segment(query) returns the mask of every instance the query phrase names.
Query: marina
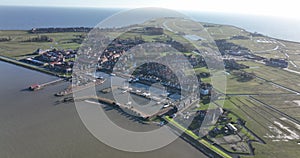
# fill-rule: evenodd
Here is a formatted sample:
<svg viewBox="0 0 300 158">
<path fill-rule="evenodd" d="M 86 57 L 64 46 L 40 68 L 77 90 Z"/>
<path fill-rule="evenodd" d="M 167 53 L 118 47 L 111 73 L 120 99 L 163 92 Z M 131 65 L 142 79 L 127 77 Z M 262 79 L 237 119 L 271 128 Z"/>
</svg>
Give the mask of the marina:
<svg viewBox="0 0 300 158">
<path fill-rule="evenodd" d="M 248 157 L 279 158 L 299 157 L 300 133 L 300 97 L 299 62 L 300 43 L 299 18 L 296 13 L 298 5 L 286 1 L 270 6 L 269 2 L 240 3 L 228 1 L 220 2 L 219 9 L 210 9 L 216 7 L 215 3 L 207 3 L 199 5 L 196 1 L 192 3 L 180 2 L 154 2 L 144 3 L 143 7 L 161 7 L 167 9 L 153 8 L 139 8 L 140 4 L 136 2 L 79 2 L 67 3 L 59 1 L 27 3 L 18 0 L 2 2 L 0 12 L 0 55 L 0 101 L 0 158 L 162 158 L 166 157 L 179 158 L 220 157 L 233 158 Z M 155 136 L 149 135 L 163 128 L 168 129 L 168 133 Z M 163 141 L 170 134 L 175 134 L 173 142 Z M 149 148 L 143 152 L 137 149 L 144 146 Z M 119 145 L 135 149 L 123 150 Z M 161 146 L 155 140 L 164 142 L 166 146 Z M 101 133 L 106 140 L 100 138 L 96 135 Z M 109 128 L 109 123 L 118 128 Z M 124 131 L 134 133 L 132 137 Z M 113 146 L 110 142 L 116 142 Z"/>
<path fill-rule="evenodd" d="M 0 130 L 0 157 L 28 158 L 37 157 L 49 158 L 58 157 L 71 157 L 75 155 L 78 157 L 88 157 L 137 158 L 141 157 L 145 158 L 164 157 L 167 152 L 169 156 L 174 157 L 197 158 L 206 156 L 191 145 L 187 144 L 184 140 L 178 139 L 164 148 L 150 152 L 135 154 L 114 149 L 102 143 L 92 136 L 86 129 L 82 123 L 76 111 L 74 103 L 66 99 L 67 102 L 60 102 L 58 106 L 54 103 L 62 98 L 53 96 L 58 90 L 61 91 L 69 86 L 70 82 L 61 82 L 46 87 L 42 90 L 37 92 L 29 92 L 21 89 L 33 83 L 44 83 L 53 81 L 59 78 L 6 63 L 0 61 L 0 72 L 7 74 L 0 78 L 1 82 L 0 87 L 7 90 L 0 92 L 1 101 L 0 108 L 0 124 L 2 128 Z M 125 116 L 120 114 L 115 110 L 105 111 L 116 123 L 124 128 L 130 129 L 136 131 L 149 131 L 157 128 L 157 125 L 142 124 L 131 120 Z"/>
</svg>

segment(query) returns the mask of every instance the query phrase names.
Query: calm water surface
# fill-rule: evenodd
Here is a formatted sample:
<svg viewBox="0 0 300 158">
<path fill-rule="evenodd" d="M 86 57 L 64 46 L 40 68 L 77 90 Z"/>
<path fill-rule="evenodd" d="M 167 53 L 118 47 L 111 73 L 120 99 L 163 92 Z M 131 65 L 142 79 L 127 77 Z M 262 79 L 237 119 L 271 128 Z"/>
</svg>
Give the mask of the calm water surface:
<svg viewBox="0 0 300 158">
<path fill-rule="evenodd" d="M 36 83 L 42 83 L 57 79 L 56 77 L 51 76 L 6 63 L 0 61 L 0 128 L 0 157 L 3 158 L 90 158 L 157 158 L 165 157 L 180 158 L 193 158 L 206 157 L 203 154 L 181 139 L 178 139 L 171 144 L 161 149 L 155 151 L 142 153 L 133 153 L 120 151 L 107 146 L 96 139 L 87 131 L 77 114 L 75 107 L 72 103 L 66 104 L 60 104 L 56 105 L 55 102 L 60 99 L 52 94 L 67 87 L 68 83 L 62 83 L 47 87 L 39 91 L 32 92 L 25 90 L 29 85 Z M 132 121 L 114 110 L 106 112 L 116 120 L 132 128 L 147 128 L 146 126 Z"/>
<path fill-rule="evenodd" d="M 59 8 L 51 7 L 32 7 L 0 6 L 0 30 L 28 30 L 33 28 L 46 27 L 79 27 L 83 26 L 88 27 L 93 27 L 106 18 L 125 9 L 85 8 L 69 8 L 57 7 Z M 300 18 L 294 19 L 264 16 L 241 14 L 217 13 L 205 12 L 179 11 L 197 21 L 238 26 L 252 32 L 258 32 L 273 37 L 300 42 Z M 133 19 L 122 19 L 126 21 Z"/>
</svg>

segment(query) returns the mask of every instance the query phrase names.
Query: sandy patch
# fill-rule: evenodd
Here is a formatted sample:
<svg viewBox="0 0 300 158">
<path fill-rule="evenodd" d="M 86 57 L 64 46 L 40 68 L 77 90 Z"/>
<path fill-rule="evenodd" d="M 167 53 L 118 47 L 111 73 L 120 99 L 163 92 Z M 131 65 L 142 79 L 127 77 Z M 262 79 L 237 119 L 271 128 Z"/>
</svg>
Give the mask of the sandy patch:
<svg viewBox="0 0 300 158">
<path fill-rule="evenodd" d="M 279 119 L 281 119 L 281 120 L 290 122 L 291 123 L 298 129 L 300 130 L 300 125 L 286 118 L 283 117 Z"/>
<path fill-rule="evenodd" d="M 296 139 L 300 139 L 300 136 L 294 131 L 289 129 L 289 127 L 283 125 L 279 122 L 275 121 L 273 122 L 280 127 L 280 128 L 285 130 L 286 131 L 290 133 L 290 135 L 284 134 L 286 138 L 291 140 Z"/>
<path fill-rule="evenodd" d="M 274 124 L 278 126 L 270 125 L 272 126 L 268 126 L 272 134 L 267 133 L 264 137 L 274 139 L 272 140 L 273 142 L 282 141 L 297 140 L 299 140 L 300 138 L 299 134 L 293 130 L 289 129 L 289 127 L 283 125 L 279 122 L 278 121 L 274 121 Z"/>
<path fill-rule="evenodd" d="M 293 102 L 297 104 L 299 107 L 300 105 L 300 100 L 293 100 Z"/>
</svg>

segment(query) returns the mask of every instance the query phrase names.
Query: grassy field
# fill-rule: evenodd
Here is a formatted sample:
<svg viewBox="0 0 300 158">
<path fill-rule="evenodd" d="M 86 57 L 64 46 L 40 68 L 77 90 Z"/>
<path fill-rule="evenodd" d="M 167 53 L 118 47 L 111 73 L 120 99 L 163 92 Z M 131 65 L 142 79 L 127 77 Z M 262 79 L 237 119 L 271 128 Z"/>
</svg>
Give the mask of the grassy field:
<svg viewBox="0 0 300 158">
<path fill-rule="evenodd" d="M 201 138 L 195 134 L 191 131 L 185 128 L 178 123 L 169 117 L 167 116 L 164 118 L 170 123 L 179 129 L 183 131 L 188 135 L 192 137 L 193 139 L 197 140 L 202 144 L 210 149 L 221 156 L 226 158 L 230 158 L 232 157 L 216 147 L 205 140 Z"/>
<path fill-rule="evenodd" d="M 246 121 L 246 126 L 251 129 L 254 133 L 263 139 L 267 144 L 253 143 L 253 147 L 255 148 L 255 157 L 264 158 L 268 157 L 273 158 L 273 157 L 277 158 L 286 157 L 297 157 L 300 153 L 298 149 L 300 145 L 297 145 L 297 139 L 285 141 L 282 136 L 290 135 L 291 133 L 275 123 L 275 121 L 287 127 L 298 134 L 300 131 L 296 129 L 296 127 L 291 123 L 285 120 L 280 119 L 282 116 L 269 110 L 262 105 L 252 100 L 248 97 L 242 97 L 240 96 L 236 97 L 231 97 L 226 99 L 223 107 L 230 110 Z M 266 138 L 267 134 L 274 135 L 274 138 L 268 137 Z M 278 129 L 282 134 L 277 133 L 274 129 Z M 273 96 L 268 98 L 274 98 Z M 271 128 L 269 127 L 273 127 L 273 131 Z"/>
<path fill-rule="evenodd" d="M 300 120 L 300 100 L 300 96 L 296 95 L 278 95 L 274 97 L 266 96 L 254 96 L 254 98 L 255 98 L 285 113 L 299 120 Z"/>
<path fill-rule="evenodd" d="M 300 91 L 300 81 L 299 79 L 300 75 L 286 71 L 283 70 L 278 68 L 267 66 L 266 66 L 263 64 L 248 61 L 246 62 L 239 62 L 241 63 L 250 66 L 250 69 L 245 69 L 245 71 L 250 72 L 252 72 L 259 77 L 261 77 L 269 81 L 271 81 L 281 85 L 297 91 Z"/>
<path fill-rule="evenodd" d="M 210 27 L 206 27 L 206 29 L 209 33 L 214 39 L 225 39 L 228 41 L 247 48 L 254 54 L 267 58 L 283 58 L 293 62 L 295 65 L 291 64 L 290 63 L 289 68 L 297 71 L 300 71 L 300 43 L 298 42 L 293 42 L 275 39 L 270 37 L 264 36 L 259 36 L 257 37 L 251 36 L 250 32 L 248 32 L 240 28 L 234 27 L 235 26 L 219 25 L 210 25 Z M 247 39 L 230 39 L 234 36 L 243 36 L 249 38 Z"/>
<path fill-rule="evenodd" d="M 213 79 L 213 83 L 214 87 L 221 87 L 224 83 L 225 82 L 227 85 L 226 90 L 226 94 L 270 94 L 286 93 L 290 93 L 287 91 L 273 86 L 269 83 L 258 79 L 253 79 L 249 81 L 245 82 L 242 82 L 237 79 L 239 79 L 238 76 L 232 75 L 228 75 L 226 76 L 226 80 L 227 81 L 223 81 L 223 78 L 218 78 L 216 77 L 214 81 Z M 224 91 L 221 92 L 225 93 Z"/>
<path fill-rule="evenodd" d="M 140 37 L 141 37 L 147 42 L 151 42 L 159 40 L 165 41 L 169 38 L 166 37 L 166 35 L 142 35 L 141 33 L 127 32 L 123 34 L 119 37 L 123 39 L 129 38 Z"/>
<path fill-rule="evenodd" d="M 0 42 L 0 55 L 1 55 L 18 59 L 32 53 L 39 48 L 44 49 L 49 49 L 53 47 L 61 49 L 74 49 L 79 48 L 80 44 L 72 42 L 72 39 L 76 39 L 76 35 L 81 35 L 82 33 L 71 32 L 65 33 L 51 33 L 35 34 L 31 34 L 26 31 L 0 31 L 0 38 L 7 38 L 9 37 L 13 40 L 6 42 Z M 39 35 L 45 35 L 53 39 L 55 41 L 51 42 L 23 42 L 31 38 L 36 37 Z"/>
<path fill-rule="evenodd" d="M 213 87 L 222 87 L 227 84 L 226 90 L 221 92 L 228 94 L 238 95 L 249 94 L 261 94 L 261 96 L 252 96 L 255 98 L 295 118 L 300 120 L 300 96 L 292 95 L 282 95 L 290 92 L 272 85 L 268 80 L 294 90 L 300 91 L 300 75 L 258 63 L 249 61 L 241 61 L 240 63 L 250 66 L 250 68 L 244 71 L 253 73 L 257 76 L 265 79 L 266 81 L 255 78 L 246 82 L 239 81 L 239 76 L 230 73 L 225 76 L 226 80 L 217 77 L 212 80 L 212 77 L 201 79 L 205 82 L 213 82 Z M 246 126 L 265 141 L 267 144 L 254 143 L 255 153 L 255 157 L 298 157 L 300 153 L 299 146 L 296 139 L 286 141 L 278 136 L 292 134 L 274 122 L 278 122 L 299 134 L 300 134 L 300 129 L 294 124 L 285 119 L 282 115 L 269 109 L 247 96 L 231 96 L 224 100 L 224 108 L 228 109 L 247 122 Z M 269 58 L 287 58 L 291 61 L 300 66 L 300 44 L 286 41 L 272 40 L 267 37 L 250 37 L 250 33 L 240 28 L 224 25 L 213 25 L 213 27 L 205 27 L 209 34 L 215 39 L 226 39 L 230 42 L 249 48 L 255 54 Z M 39 48 L 44 49 L 49 49 L 53 47 L 60 49 L 75 49 L 81 45 L 72 41 L 76 36 L 84 34 L 75 32 L 65 33 L 44 33 L 39 35 L 46 35 L 54 40 L 53 42 L 23 42 L 31 38 L 37 37 L 38 35 L 28 33 L 27 31 L 0 31 L 0 38 L 10 38 L 13 40 L 6 42 L 0 42 L 0 55 L 18 59 L 28 56 L 34 51 Z M 192 132 L 187 130 L 171 119 L 169 121 L 195 139 L 199 140 L 203 144 L 222 154 L 224 153 L 206 141 L 201 139 Z M 218 100 L 209 104 L 201 104 L 197 110 L 205 110 L 209 108 L 215 108 L 222 104 L 223 100 Z M 164 35 L 147 36 L 142 34 L 143 39 L 149 42 L 159 39 L 166 40 L 168 36 Z M 184 43 L 188 43 L 188 41 L 177 34 L 170 31 L 164 31 L 167 35 L 172 36 L 173 39 Z M 140 37 L 140 34 L 134 33 L 127 33 L 122 35 L 125 38 L 131 38 L 135 36 Z M 231 39 L 232 36 L 242 36 L 249 37 L 249 39 L 239 40 Z M 208 72 L 207 68 L 195 68 L 196 74 L 203 72 Z M 271 129 L 277 129 L 283 133 L 281 135 L 277 132 Z M 208 38 L 204 31 L 201 37 Z M 296 67 L 290 67 L 294 70 L 300 70 Z M 275 136 L 274 138 L 268 137 L 267 134 Z M 171 23 L 172 27 L 176 28 L 175 24 Z M 268 42 L 258 42 L 265 40 Z"/>
<path fill-rule="evenodd" d="M 229 40 L 229 41 L 234 43 L 245 47 L 251 49 L 252 53 L 262 57 L 269 58 L 280 58 L 285 59 L 292 63 L 289 64 L 289 69 L 300 71 L 300 43 L 290 42 L 277 40 L 273 41 L 275 43 L 260 43 L 256 41 L 259 40 L 270 40 L 270 38 L 260 37 L 256 37 L 252 39 L 254 40 Z"/>
<path fill-rule="evenodd" d="M 233 112 L 239 116 L 241 118 L 247 122 L 246 125 L 249 128 L 254 131 L 257 135 L 262 136 L 264 136 L 265 135 L 267 130 L 266 125 L 267 124 L 266 120 L 260 117 L 255 111 L 251 109 L 253 106 L 253 104 L 246 101 L 244 99 L 248 97 L 230 97 L 230 99 L 226 99 L 223 107 Z"/>
<path fill-rule="evenodd" d="M 214 39 L 230 39 L 230 37 L 239 35 L 244 36 L 248 36 L 249 34 L 248 32 L 240 28 L 235 27 L 227 25 L 213 25 L 216 27 L 206 27 L 206 29 L 209 33 Z M 204 22 L 203 25 L 205 24 Z"/>
</svg>

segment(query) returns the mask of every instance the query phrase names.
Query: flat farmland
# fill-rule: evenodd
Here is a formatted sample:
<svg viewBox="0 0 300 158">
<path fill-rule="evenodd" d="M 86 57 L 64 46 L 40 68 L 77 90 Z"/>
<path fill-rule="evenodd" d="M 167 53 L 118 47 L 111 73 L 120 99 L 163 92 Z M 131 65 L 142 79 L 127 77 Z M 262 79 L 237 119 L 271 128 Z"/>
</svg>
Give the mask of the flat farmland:
<svg viewBox="0 0 300 158">
<path fill-rule="evenodd" d="M 300 91 L 300 79 L 299 81 L 300 75 L 298 74 L 286 71 L 282 69 L 268 66 L 259 63 L 247 61 L 248 62 L 239 62 L 241 63 L 250 66 L 250 68 L 249 69 L 245 69 L 245 71 L 250 72 L 252 72 L 257 76 L 269 81 L 271 81 L 280 85 L 291 89 L 296 91 Z"/>
<path fill-rule="evenodd" d="M 4 42 L 0 42 L 0 55 L 18 59 L 31 54 L 36 50 L 39 48 L 44 49 L 49 49 L 53 47 L 61 49 L 74 49 L 79 48 L 80 44 L 73 41 L 73 39 L 77 39 L 76 35 L 77 36 L 85 33 L 70 32 L 60 33 L 49 33 L 33 34 L 29 33 L 26 31 L 17 31 L 13 30 L 11 31 L 0 31 L 0 38 L 11 38 L 11 41 Z M 52 39 L 54 40 L 51 42 L 24 42 L 24 41 L 43 35 L 44 35 Z"/>
<path fill-rule="evenodd" d="M 261 80 L 255 78 L 251 80 L 246 82 L 242 82 L 237 79 L 239 79 L 238 76 L 232 75 L 231 74 L 226 76 L 226 81 L 223 80 L 223 78 L 215 77 L 212 79 L 212 83 L 214 86 L 215 87 L 222 87 L 223 84 L 226 83 L 226 92 L 222 91 L 223 93 L 230 94 L 275 94 L 290 93 L 290 92 L 283 89 L 275 86 L 271 84 L 268 82 Z"/>
<path fill-rule="evenodd" d="M 296 95 L 276 95 L 272 96 L 252 96 L 256 99 L 260 100 L 260 101 L 273 107 L 298 120 L 300 120 L 300 96 Z"/>
<path fill-rule="evenodd" d="M 290 122 L 290 120 L 271 110 L 265 107 L 264 105 L 257 102 L 249 97 L 236 96 L 232 97 L 229 97 L 225 100 L 224 107 L 225 108 L 230 110 L 246 121 L 246 126 L 263 140 L 267 144 L 255 143 L 251 143 L 255 149 L 255 157 L 259 157 L 263 158 L 268 157 L 273 157 L 277 158 L 286 157 L 297 157 L 300 153 L 298 144 L 300 131 L 295 124 Z M 268 97 L 273 98 L 272 95 Z"/>
<path fill-rule="evenodd" d="M 220 25 L 210 24 L 202 23 L 205 27 L 205 25 L 209 25 L 210 26 L 205 28 L 214 39 L 230 39 L 230 37 L 235 36 L 248 36 L 249 34 L 249 32 L 248 32 L 243 29 L 237 27 L 226 25 Z"/>
</svg>

